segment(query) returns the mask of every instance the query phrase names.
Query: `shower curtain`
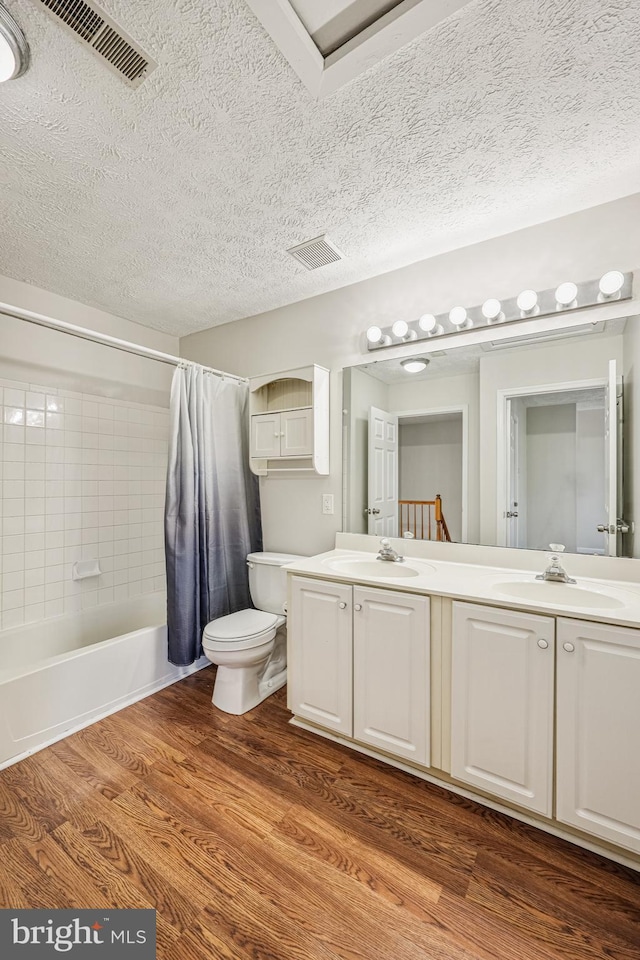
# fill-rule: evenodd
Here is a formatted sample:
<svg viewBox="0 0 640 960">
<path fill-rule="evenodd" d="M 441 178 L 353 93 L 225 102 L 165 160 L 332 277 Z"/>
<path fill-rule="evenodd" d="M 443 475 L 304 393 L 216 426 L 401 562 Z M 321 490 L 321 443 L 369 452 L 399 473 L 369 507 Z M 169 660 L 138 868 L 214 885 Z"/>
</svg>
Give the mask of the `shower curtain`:
<svg viewBox="0 0 640 960">
<path fill-rule="evenodd" d="M 203 627 L 211 620 L 251 606 L 245 555 L 262 548 L 262 537 L 258 480 L 249 470 L 248 449 L 247 384 L 209 373 L 197 365 L 176 368 L 171 388 L 169 453 L 165 515 L 165 536 L 167 585 L 168 659 L 174 665 L 190 665 L 202 655 L 201 639 Z"/>
</svg>

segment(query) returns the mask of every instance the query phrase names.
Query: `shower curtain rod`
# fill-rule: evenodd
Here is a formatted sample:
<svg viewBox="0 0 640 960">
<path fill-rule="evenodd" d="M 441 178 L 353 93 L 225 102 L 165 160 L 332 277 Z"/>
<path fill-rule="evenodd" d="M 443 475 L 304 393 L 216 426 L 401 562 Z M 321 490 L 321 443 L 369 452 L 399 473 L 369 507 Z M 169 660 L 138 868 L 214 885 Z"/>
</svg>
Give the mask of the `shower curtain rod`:
<svg viewBox="0 0 640 960">
<path fill-rule="evenodd" d="M 168 354 L 137 344 L 60 320 L 43 315 L 8 304 L 0 302 L 0 314 L 9 316 L 45 327 L 67 333 L 71 335 L 132 354 L 176 366 L 183 365 L 195 365 L 194 361 Z M 205 370 L 218 376 L 248 383 L 247 379 L 204 365 Z"/>
</svg>

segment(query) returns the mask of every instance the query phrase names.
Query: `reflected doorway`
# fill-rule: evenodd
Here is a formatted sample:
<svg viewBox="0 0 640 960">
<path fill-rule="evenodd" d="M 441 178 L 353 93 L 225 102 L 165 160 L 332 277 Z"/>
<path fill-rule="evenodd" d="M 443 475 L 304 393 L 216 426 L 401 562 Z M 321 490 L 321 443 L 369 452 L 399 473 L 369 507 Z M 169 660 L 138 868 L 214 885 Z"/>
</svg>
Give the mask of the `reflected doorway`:
<svg viewBox="0 0 640 960">
<path fill-rule="evenodd" d="M 418 539 L 465 541 L 467 534 L 468 445 L 467 407 L 461 406 L 427 411 L 406 411 L 391 413 L 376 407 L 369 407 L 368 440 L 368 504 L 366 509 L 368 533 L 379 536 L 412 536 Z"/>
<path fill-rule="evenodd" d="M 605 535 L 597 527 L 602 525 L 606 498 L 606 390 L 604 386 L 525 394 L 508 397 L 506 401 L 506 420 L 508 427 L 508 445 L 506 489 L 507 500 L 505 512 L 506 546 L 545 550 L 551 542 L 564 544 L 566 552 L 604 555 L 606 551 Z"/>
<path fill-rule="evenodd" d="M 408 530 L 420 539 L 449 539 L 459 543 L 463 538 L 463 485 L 464 435 L 462 410 L 408 417 L 399 416 L 399 493 L 401 526 L 400 537 Z M 441 509 L 447 536 L 438 536 L 436 510 L 422 510 L 419 504 L 435 502 L 436 497 L 441 497 Z"/>
</svg>

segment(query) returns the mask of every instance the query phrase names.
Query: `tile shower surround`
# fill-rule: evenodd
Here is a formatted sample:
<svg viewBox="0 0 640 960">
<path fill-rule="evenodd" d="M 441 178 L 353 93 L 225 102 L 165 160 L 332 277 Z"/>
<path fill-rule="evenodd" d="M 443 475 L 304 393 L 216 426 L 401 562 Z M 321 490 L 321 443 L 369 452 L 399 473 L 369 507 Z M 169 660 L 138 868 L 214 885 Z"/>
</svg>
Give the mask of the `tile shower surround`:
<svg viewBox="0 0 640 960">
<path fill-rule="evenodd" d="M 163 522 L 167 454 L 168 409 L 0 379 L 1 434 L 0 439 L 0 521 L 2 533 L 0 563 L 0 624 L 3 629 L 165 589 Z M 79 582 L 71 579 L 73 561 L 98 557 L 102 575 Z"/>
</svg>

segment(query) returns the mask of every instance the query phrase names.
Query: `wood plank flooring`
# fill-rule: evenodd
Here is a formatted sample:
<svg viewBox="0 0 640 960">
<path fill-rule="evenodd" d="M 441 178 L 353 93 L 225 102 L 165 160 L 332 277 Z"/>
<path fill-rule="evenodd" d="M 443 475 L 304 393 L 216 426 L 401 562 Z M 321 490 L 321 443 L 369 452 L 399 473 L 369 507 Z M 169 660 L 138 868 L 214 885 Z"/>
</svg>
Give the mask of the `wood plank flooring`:
<svg viewBox="0 0 640 960">
<path fill-rule="evenodd" d="M 414 960 L 640 960 L 640 875 L 446 791 L 290 726 L 282 690 L 248 715 L 237 718 L 220 713 L 210 702 L 214 673 L 210 667 L 0 773 L 0 907 L 156 907 L 158 919 L 158 957 L 169 960 L 268 960 Z"/>
</svg>

